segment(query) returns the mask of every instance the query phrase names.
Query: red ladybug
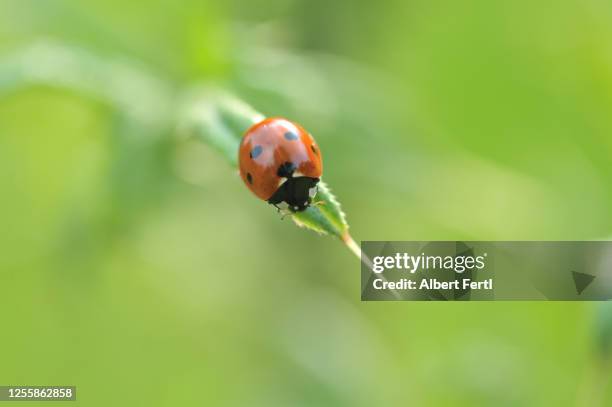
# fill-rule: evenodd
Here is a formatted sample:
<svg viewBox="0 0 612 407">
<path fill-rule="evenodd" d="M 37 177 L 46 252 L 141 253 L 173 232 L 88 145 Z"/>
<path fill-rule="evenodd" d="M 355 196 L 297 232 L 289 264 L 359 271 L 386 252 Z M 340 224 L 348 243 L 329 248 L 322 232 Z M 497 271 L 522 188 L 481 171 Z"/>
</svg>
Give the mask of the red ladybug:
<svg viewBox="0 0 612 407">
<path fill-rule="evenodd" d="M 283 118 L 268 118 L 252 126 L 246 131 L 239 148 L 239 163 L 240 175 L 246 185 L 256 196 L 280 209 L 288 209 L 292 212 L 299 212 L 305 210 L 311 203 L 317 191 L 317 185 L 322 174 L 322 162 L 320 150 L 312 136 L 299 125 Z"/>
</svg>

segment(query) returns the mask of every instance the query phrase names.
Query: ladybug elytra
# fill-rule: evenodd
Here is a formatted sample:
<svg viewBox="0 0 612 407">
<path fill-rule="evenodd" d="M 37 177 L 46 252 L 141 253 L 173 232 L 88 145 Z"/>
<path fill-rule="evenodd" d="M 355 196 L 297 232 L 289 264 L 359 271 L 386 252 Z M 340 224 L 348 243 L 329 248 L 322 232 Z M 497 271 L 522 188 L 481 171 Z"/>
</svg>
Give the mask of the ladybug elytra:
<svg viewBox="0 0 612 407">
<path fill-rule="evenodd" d="M 317 192 L 317 185 L 322 174 L 322 161 L 320 151 L 313 137 L 299 125 L 283 118 L 268 118 L 252 126 L 246 131 L 239 148 L 239 163 L 240 175 L 246 185 L 256 196 L 280 209 L 287 209 L 292 212 L 299 212 L 308 208 Z"/>
</svg>

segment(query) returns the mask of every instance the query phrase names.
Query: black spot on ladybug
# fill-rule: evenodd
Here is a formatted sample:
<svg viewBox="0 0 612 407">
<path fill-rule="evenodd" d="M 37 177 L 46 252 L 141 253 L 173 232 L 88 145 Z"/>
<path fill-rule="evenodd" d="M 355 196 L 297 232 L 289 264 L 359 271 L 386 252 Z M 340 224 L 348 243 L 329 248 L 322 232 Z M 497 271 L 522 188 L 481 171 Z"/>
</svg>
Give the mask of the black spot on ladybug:
<svg viewBox="0 0 612 407">
<path fill-rule="evenodd" d="M 261 146 L 260 145 L 256 145 L 251 151 L 250 154 L 250 158 L 253 159 L 257 158 L 262 152 L 263 150 Z"/>
<path fill-rule="evenodd" d="M 313 145 L 311 145 L 311 150 L 312 150 L 314 154 L 318 154 L 316 147 Z"/>
<path fill-rule="evenodd" d="M 280 165 L 277 171 L 277 175 L 280 177 L 291 178 L 296 168 L 294 164 L 290 162 L 284 162 L 284 163 Z"/>
<path fill-rule="evenodd" d="M 248 184 L 252 184 L 253 182 L 253 181 L 252 177 L 250 173 L 247 173 L 246 177 L 248 182 L 250 183 Z"/>
<path fill-rule="evenodd" d="M 298 136 L 293 132 L 289 131 L 284 134 L 285 139 L 290 140 L 288 141 L 293 141 L 298 139 Z"/>
</svg>

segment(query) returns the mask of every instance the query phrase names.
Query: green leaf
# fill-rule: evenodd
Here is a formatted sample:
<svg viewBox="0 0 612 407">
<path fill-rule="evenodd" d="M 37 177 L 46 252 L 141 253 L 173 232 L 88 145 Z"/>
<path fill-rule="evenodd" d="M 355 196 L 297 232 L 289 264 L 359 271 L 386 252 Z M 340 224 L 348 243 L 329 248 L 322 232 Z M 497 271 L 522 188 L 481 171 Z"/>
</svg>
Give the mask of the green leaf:
<svg viewBox="0 0 612 407">
<path fill-rule="evenodd" d="M 250 126 L 264 119 L 264 116 L 245 103 L 227 93 L 214 89 L 203 88 L 193 92 L 187 97 L 179 130 L 182 135 L 198 138 L 218 151 L 232 166 L 237 167 L 238 151 L 239 144 L 244 133 Z M 321 234 L 328 234 L 342 239 L 345 243 L 350 240 L 346 218 L 338 201 L 325 182 L 321 181 L 319 185 L 318 192 L 314 199 L 315 203 L 302 212 L 292 214 L 291 217 L 298 226 L 310 229 Z"/>
<path fill-rule="evenodd" d="M 238 163 L 238 148 L 243 134 L 252 125 L 264 119 L 262 114 L 230 94 L 213 87 L 201 87 L 188 92 L 176 118 L 174 104 L 176 100 L 173 87 L 164 81 L 124 58 L 104 58 L 81 49 L 57 43 L 43 41 L 31 45 L 13 54 L 0 59 L 0 95 L 12 92 L 23 87 L 41 85 L 67 90 L 103 102 L 124 116 L 126 120 L 142 130 L 142 134 L 161 134 L 166 132 L 159 130 L 170 127 L 174 119 L 178 120 L 178 134 L 189 137 L 195 137 L 214 148 L 235 168 Z M 338 201 L 325 183 L 321 181 L 313 204 L 303 212 L 292 214 L 292 218 L 297 225 L 320 233 L 338 237 L 358 257 L 362 257 L 359 247 L 353 240 L 348 232 L 348 224 Z"/>
<path fill-rule="evenodd" d="M 293 214 L 292 218 L 297 225 L 311 229 L 319 233 L 333 235 L 343 239 L 348 229 L 345 215 L 341 208 L 339 203 L 325 182 L 321 181 L 318 187 L 318 192 L 314 199 L 315 204 L 308 207 L 305 211 Z"/>
<path fill-rule="evenodd" d="M 228 94 L 215 88 L 200 88 L 189 93 L 186 97 L 179 121 L 179 134 L 186 137 L 194 137 L 204 142 L 219 152 L 232 166 L 237 167 L 238 161 L 238 149 L 242 135 L 250 126 L 264 119 L 264 116 L 254 110 L 249 106 Z"/>
</svg>

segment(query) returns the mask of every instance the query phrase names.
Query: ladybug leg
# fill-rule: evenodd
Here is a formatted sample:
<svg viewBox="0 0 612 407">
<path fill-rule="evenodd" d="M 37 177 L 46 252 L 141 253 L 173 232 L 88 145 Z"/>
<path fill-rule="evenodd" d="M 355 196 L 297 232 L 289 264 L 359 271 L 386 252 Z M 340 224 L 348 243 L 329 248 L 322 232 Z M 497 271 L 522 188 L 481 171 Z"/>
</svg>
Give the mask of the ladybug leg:
<svg viewBox="0 0 612 407">
<path fill-rule="evenodd" d="M 273 203 L 269 203 L 277 209 L 277 213 L 278 213 L 282 214 L 281 219 L 281 220 L 285 218 L 285 217 L 293 212 L 286 202 L 282 201 L 281 202 Z"/>
</svg>

